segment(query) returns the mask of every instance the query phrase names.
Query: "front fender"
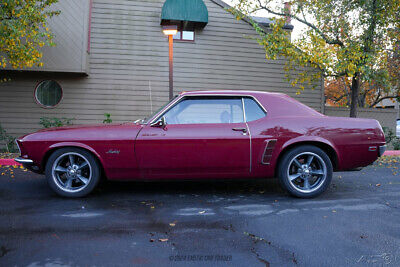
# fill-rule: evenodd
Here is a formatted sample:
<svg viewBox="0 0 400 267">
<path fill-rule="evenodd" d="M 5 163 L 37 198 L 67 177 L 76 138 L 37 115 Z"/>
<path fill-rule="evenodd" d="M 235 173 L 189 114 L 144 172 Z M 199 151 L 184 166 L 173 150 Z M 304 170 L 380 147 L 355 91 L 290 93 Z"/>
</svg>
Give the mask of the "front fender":
<svg viewBox="0 0 400 267">
<path fill-rule="evenodd" d="M 93 153 L 101 163 L 104 167 L 104 163 L 102 158 L 98 152 L 90 146 L 86 144 L 78 142 L 58 142 L 60 143 L 55 143 L 48 147 L 48 148 L 45 152 L 44 157 L 51 151 L 57 148 L 68 147 L 77 147 L 85 149 Z M 44 161 L 42 161 L 42 168 L 44 169 L 45 166 L 43 166 Z"/>
</svg>

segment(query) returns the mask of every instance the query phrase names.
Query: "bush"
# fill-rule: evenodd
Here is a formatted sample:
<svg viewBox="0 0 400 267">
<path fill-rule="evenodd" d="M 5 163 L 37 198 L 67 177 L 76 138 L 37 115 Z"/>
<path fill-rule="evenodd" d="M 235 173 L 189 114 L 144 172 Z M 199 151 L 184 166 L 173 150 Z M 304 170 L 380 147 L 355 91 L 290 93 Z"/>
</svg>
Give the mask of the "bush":
<svg viewBox="0 0 400 267">
<path fill-rule="evenodd" d="M 390 144 L 392 146 L 394 150 L 400 150 L 400 138 L 396 137 L 395 133 L 389 128 L 387 127 L 383 127 L 383 129 L 385 137 L 386 143 L 389 147 Z"/>
<path fill-rule="evenodd" d="M 111 114 L 109 113 L 104 113 L 105 119 L 103 121 L 104 124 L 111 123 L 112 123 Z"/>
<path fill-rule="evenodd" d="M 59 127 L 67 125 L 72 125 L 72 121 L 76 119 L 74 118 L 65 118 L 47 117 L 41 117 L 40 120 L 39 124 L 43 126 L 44 128 Z"/>
<path fill-rule="evenodd" d="M 5 142 L 6 152 L 12 153 L 17 152 L 16 143 L 15 145 L 15 140 L 16 138 L 8 134 L 7 133 L 5 129 L 0 125 L 0 142 Z"/>
<path fill-rule="evenodd" d="M 387 145 L 391 143 L 396 137 L 396 136 L 392 130 L 390 128 L 386 127 L 382 127 L 385 137 L 385 140 Z"/>
<path fill-rule="evenodd" d="M 393 149 L 396 150 L 400 150 L 400 138 L 396 137 L 395 138 L 392 142 Z"/>
</svg>

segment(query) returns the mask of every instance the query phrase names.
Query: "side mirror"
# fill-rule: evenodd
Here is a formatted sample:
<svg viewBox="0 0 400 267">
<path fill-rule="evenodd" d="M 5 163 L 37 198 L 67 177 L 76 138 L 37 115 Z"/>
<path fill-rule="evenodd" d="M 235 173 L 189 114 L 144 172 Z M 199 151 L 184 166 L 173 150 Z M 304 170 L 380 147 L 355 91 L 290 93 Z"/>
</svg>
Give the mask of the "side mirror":
<svg viewBox="0 0 400 267">
<path fill-rule="evenodd" d="M 164 128 L 166 125 L 167 124 L 164 116 L 162 117 L 158 120 L 154 122 L 149 126 L 154 127 Z"/>
</svg>

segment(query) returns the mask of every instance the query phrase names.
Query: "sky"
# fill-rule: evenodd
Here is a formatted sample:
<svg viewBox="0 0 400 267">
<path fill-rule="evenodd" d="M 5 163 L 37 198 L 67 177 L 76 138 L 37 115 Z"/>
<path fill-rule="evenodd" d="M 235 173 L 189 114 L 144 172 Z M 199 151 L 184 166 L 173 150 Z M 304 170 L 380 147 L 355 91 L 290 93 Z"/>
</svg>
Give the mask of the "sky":
<svg viewBox="0 0 400 267">
<path fill-rule="evenodd" d="M 294 20 L 293 19 L 291 23 L 294 27 L 294 28 L 292 32 L 292 40 L 293 40 L 300 36 L 301 33 L 305 28 L 301 23 Z M 261 11 L 254 15 L 270 18 L 274 16 L 273 15 L 268 13 L 269 12 L 262 10 L 264 11 Z M 235 0 L 221 0 L 232 6 L 236 5 L 235 4 Z M 282 5 L 283 8 L 283 6 L 285 1 L 280 1 L 278 0 L 276 1 L 280 3 L 277 5 Z"/>
</svg>

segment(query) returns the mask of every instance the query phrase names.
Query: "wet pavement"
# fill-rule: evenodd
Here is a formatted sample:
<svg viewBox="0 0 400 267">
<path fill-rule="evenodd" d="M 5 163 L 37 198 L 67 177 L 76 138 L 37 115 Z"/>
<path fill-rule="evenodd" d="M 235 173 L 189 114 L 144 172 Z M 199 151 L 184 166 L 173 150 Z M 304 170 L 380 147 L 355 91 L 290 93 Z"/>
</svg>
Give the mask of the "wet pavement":
<svg viewBox="0 0 400 267">
<path fill-rule="evenodd" d="M 400 165 L 396 162 L 373 165 L 358 172 L 335 173 L 332 183 L 328 191 L 316 199 L 306 200 L 291 198 L 280 189 L 276 180 L 258 181 L 146 182 L 108 182 L 101 186 L 95 193 L 84 199 L 66 199 L 58 197 L 49 189 L 43 176 L 16 169 L 0 168 L 0 266 L 127 266 L 131 265 L 158 266 L 224 265 L 243 266 L 387 266 L 400 266 L 400 175 L 396 172 Z"/>
</svg>

